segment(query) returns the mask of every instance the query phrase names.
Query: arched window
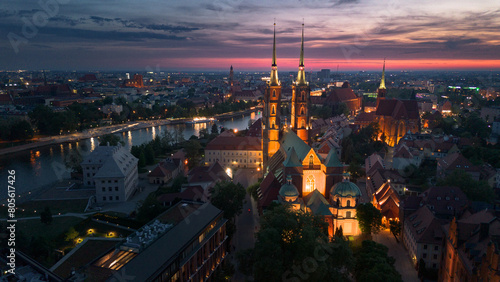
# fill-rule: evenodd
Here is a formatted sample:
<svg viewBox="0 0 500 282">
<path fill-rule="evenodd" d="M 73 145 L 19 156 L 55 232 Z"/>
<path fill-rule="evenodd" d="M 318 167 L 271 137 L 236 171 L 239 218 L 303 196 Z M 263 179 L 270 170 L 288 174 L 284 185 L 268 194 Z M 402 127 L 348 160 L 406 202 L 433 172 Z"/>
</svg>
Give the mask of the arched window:
<svg viewBox="0 0 500 282">
<path fill-rule="evenodd" d="M 304 100 L 305 98 L 305 91 L 302 91 L 301 94 L 301 99 Z"/>
<path fill-rule="evenodd" d="M 272 97 L 276 97 L 276 90 L 273 90 L 273 92 Z"/>
<path fill-rule="evenodd" d="M 304 115 L 304 107 L 301 107 L 300 114 L 300 115 Z"/>
<path fill-rule="evenodd" d="M 351 213 L 352 212 L 348 211 L 346 213 L 346 218 L 351 218 Z"/>
<path fill-rule="evenodd" d="M 310 155 L 309 158 L 309 166 L 312 168 L 314 164 L 314 159 L 313 155 Z"/>
<path fill-rule="evenodd" d="M 315 179 L 313 175 L 309 175 L 307 178 L 306 183 L 306 192 L 310 192 L 314 191 L 315 187 Z"/>
<path fill-rule="evenodd" d="M 302 120 L 301 123 L 301 128 L 305 128 L 306 126 L 305 120 Z"/>
<path fill-rule="evenodd" d="M 350 200 L 347 200 L 346 205 L 348 207 L 350 207 Z"/>
<path fill-rule="evenodd" d="M 272 106 L 272 110 L 271 114 L 273 114 L 274 116 L 275 112 L 275 105 Z"/>
</svg>

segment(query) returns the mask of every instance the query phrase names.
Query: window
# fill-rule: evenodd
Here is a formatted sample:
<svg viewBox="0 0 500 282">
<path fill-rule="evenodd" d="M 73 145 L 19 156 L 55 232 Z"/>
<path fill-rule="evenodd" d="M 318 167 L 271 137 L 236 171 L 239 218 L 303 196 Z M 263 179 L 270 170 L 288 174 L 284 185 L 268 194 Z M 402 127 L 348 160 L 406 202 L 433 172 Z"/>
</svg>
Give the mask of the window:
<svg viewBox="0 0 500 282">
<path fill-rule="evenodd" d="M 305 120 L 302 120 L 301 123 L 301 128 L 305 128 L 306 126 Z"/>
<path fill-rule="evenodd" d="M 436 246 L 434 248 L 435 251 L 438 251 L 438 248 L 440 247 Z"/>
<path fill-rule="evenodd" d="M 118 191 L 119 190 L 117 186 L 115 187 L 115 191 Z"/>
<path fill-rule="evenodd" d="M 104 201 L 106 201 L 106 197 L 104 195 L 103 200 Z"/>
<path fill-rule="evenodd" d="M 306 181 L 306 192 L 312 192 L 315 188 L 315 179 L 313 175 L 309 175 Z"/>
<path fill-rule="evenodd" d="M 304 107 L 301 107 L 300 114 L 300 115 L 304 115 Z"/>
<path fill-rule="evenodd" d="M 273 90 L 273 92 L 272 97 L 276 97 L 276 90 Z"/>
<path fill-rule="evenodd" d="M 350 207 L 350 200 L 347 200 L 346 206 L 349 207 Z"/>
<path fill-rule="evenodd" d="M 119 196 L 115 196 L 115 200 L 119 201 L 117 200 L 119 200 Z"/>
<path fill-rule="evenodd" d="M 312 167 L 313 167 L 314 163 L 314 159 L 313 155 L 310 155 L 309 158 L 309 166 Z"/>
<path fill-rule="evenodd" d="M 109 200 L 112 201 L 112 196 L 109 196 Z"/>
<path fill-rule="evenodd" d="M 114 180 L 115 183 L 118 183 L 118 180 Z"/>
<path fill-rule="evenodd" d="M 427 257 L 427 253 L 423 253 L 423 258 L 425 259 Z"/>
<path fill-rule="evenodd" d="M 273 105 L 272 108 L 271 114 L 274 115 L 275 113 L 275 105 Z"/>
<path fill-rule="evenodd" d="M 111 183 L 111 180 L 108 180 L 108 183 Z"/>
<path fill-rule="evenodd" d="M 351 218 L 351 213 L 352 212 L 348 211 L 346 213 L 346 218 Z"/>
<path fill-rule="evenodd" d="M 112 187 L 108 187 L 108 191 L 111 192 L 112 191 Z"/>
<path fill-rule="evenodd" d="M 423 249 L 427 249 L 427 245 L 425 244 L 424 243 Z"/>
<path fill-rule="evenodd" d="M 434 254 L 433 257 L 435 259 L 437 259 L 437 254 Z"/>
</svg>

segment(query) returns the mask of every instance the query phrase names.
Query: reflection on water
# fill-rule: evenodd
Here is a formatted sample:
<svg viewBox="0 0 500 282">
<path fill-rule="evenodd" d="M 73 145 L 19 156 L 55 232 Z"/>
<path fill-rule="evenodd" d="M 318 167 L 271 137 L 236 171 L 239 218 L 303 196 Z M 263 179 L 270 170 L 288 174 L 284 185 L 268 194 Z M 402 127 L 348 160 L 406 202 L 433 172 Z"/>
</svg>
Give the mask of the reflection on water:
<svg viewBox="0 0 500 282">
<path fill-rule="evenodd" d="M 130 131 L 128 131 L 128 136 L 127 138 L 129 147 L 132 147 L 132 132 Z"/>
<path fill-rule="evenodd" d="M 64 156 L 72 150 L 78 150 L 83 158 L 98 146 L 98 139 L 93 138 L 78 141 L 77 142 L 67 143 L 68 145 L 59 144 L 38 148 L 37 151 L 24 151 L 0 157 L 0 168 L 0 179 L 7 179 L 7 171 L 12 169 L 16 170 L 16 188 L 19 194 L 53 183 L 58 180 L 58 177 L 69 178 L 70 176 L 69 170 L 64 167 Z M 176 128 L 183 128 L 184 137 L 186 140 L 193 135 L 199 135 L 200 129 L 207 129 L 210 133 L 213 123 L 200 123 L 194 124 L 164 125 L 149 129 L 143 129 L 115 134 L 125 141 L 125 147 L 130 148 L 134 145 L 139 145 L 152 140 L 156 136 L 162 137 L 165 131 L 172 131 Z M 261 116 L 258 114 L 243 116 L 239 116 L 230 120 L 218 121 L 216 123 L 219 128 L 221 126 L 227 129 L 237 129 L 242 130 L 247 128 L 249 119 L 257 119 Z M 6 198 L 6 190 L 0 191 L 0 198 Z"/>
<path fill-rule="evenodd" d="M 91 137 L 90 140 L 90 151 L 93 151 L 94 150 L 96 145 L 95 146 L 95 142 L 94 137 Z"/>
</svg>

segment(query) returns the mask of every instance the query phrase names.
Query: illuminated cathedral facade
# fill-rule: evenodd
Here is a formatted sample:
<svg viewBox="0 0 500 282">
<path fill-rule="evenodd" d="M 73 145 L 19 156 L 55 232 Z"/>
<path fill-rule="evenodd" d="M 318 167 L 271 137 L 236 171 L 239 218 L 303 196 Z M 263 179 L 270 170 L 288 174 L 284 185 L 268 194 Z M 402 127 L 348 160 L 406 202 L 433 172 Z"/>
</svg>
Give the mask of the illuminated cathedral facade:
<svg viewBox="0 0 500 282">
<path fill-rule="evenodd" d="M 290 126 L 281 124 L 281 100 L 282 86 L 278 76 L 278 71 L 276 57 L 276 31 L 273 35 L 273 50 L 271 72 L 270 79 L 265 90 L 262 124 L 264 178 L 258 190 L 259 198 L 259 210 L 261 211 L 274 202 L 279 202 L 290 205 L 296 209 L 305 210 L 322 216 L 329 224 L 329 235 L 333 236 L 340 228 L 345 236 L 355 236 L 360 234 L 356 216 L 356 207 L 361 199 L 361 192 L 355 184 L 349 181 L 349 177 L 345 173 L 347 168 L 339 159 L 336 150 L 331 150 L 326 154 L 320 153 L 310 146 L 310 132 L 311 126 L 310 109 L 310 88 L 305 76 L 304 57 L 304 25 L 302 25 L 302 35 L 298 75 L 292 86 L 292 92 Z"/>
</svg>

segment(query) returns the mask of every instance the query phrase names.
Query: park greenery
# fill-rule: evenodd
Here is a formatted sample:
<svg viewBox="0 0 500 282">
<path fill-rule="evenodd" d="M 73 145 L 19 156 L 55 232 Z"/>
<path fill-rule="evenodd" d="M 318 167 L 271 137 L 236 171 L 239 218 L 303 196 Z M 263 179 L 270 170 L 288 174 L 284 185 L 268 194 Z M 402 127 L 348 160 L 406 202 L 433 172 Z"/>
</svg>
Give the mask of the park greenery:
<svg viewBox="0 0 500 282">
<path fill-rule="evenodd" d="M 327 233 L 328 225 L 321 216 L 315 215 L 307 212 L 294 210 L 285 205 L 277 205 L 266 211 L 261 219 L 261 228 L 257 234 L 257 239 L 254 248 L 240 251 L 236 255 L 239 270 L 244 274 L 249 276 L 253 275 L 255 281 L 348 281 L 355 277 L 357 281 L 402 281 L 400 275 L 394 268 L 395 259 L 387 255 L 388 248 L 372 241 L 363 241 L 361 245 L 353 246 L 343 237 L 340 229 L 331 240 Z"/>
</svg>

